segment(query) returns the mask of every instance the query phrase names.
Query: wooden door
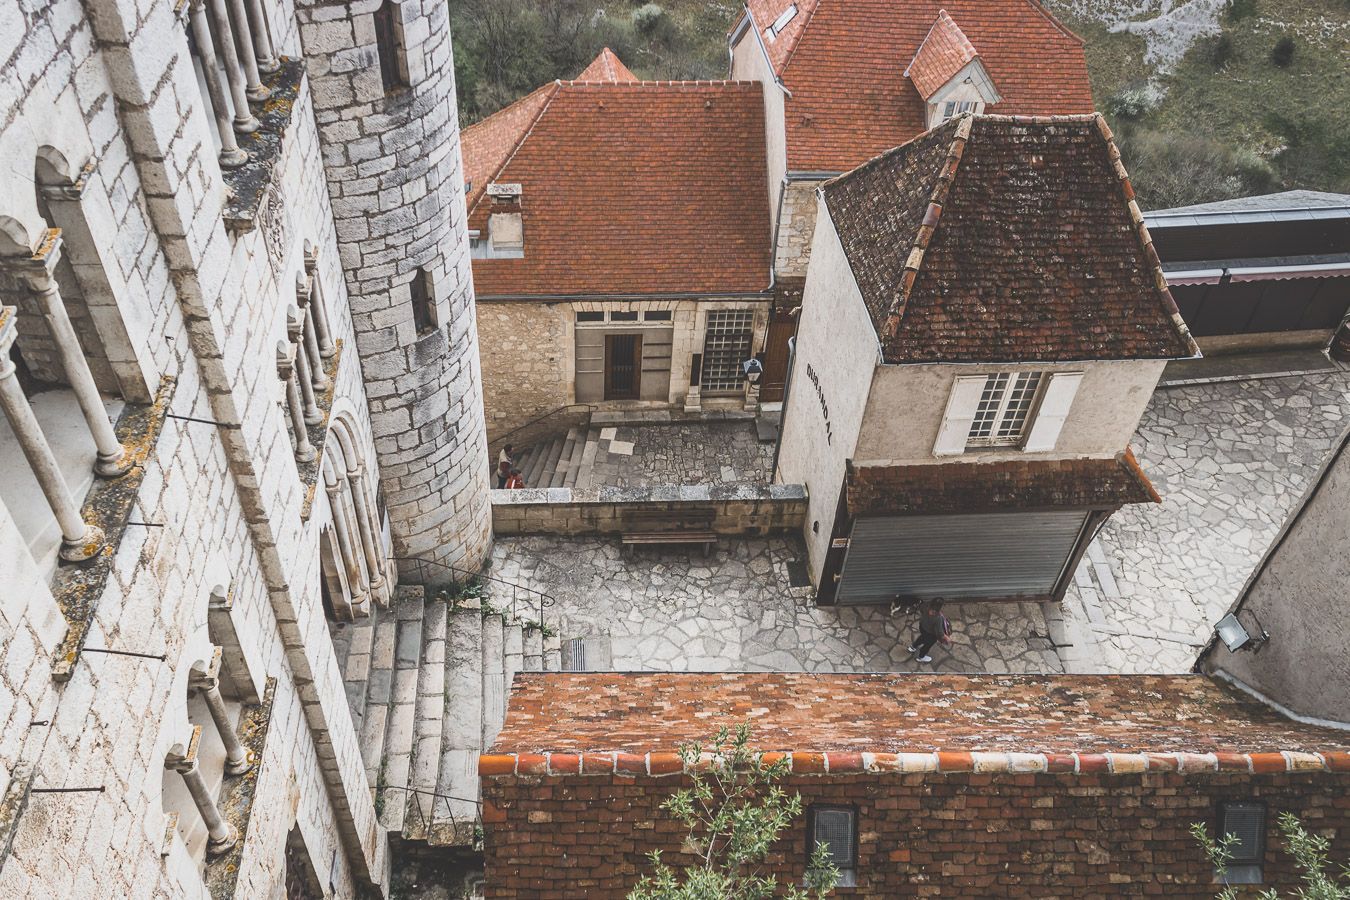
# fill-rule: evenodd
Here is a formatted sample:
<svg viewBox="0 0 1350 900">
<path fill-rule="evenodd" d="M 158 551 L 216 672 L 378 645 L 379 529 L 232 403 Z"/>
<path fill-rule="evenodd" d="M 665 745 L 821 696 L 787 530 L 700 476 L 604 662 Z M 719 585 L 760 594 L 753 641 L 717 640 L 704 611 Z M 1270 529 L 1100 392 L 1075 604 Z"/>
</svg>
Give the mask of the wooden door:
<svg viewBox="0 0 1350 900">
<path fill-rule="evenodd" d="M 623 400 L 639 398 L 642 337 L 637 334 L 610 334 L 605 336 L 605 400 Z"/>
<path fill-rule="evenodd" d="M 761 402 L 782 402 L 787 372 L 789 351 L 788 342 L 795 334 L 797 317 L 786 313 L 780 313 L 776 311 L 769 322 L 764 347 L 764 372 L 762 377 L 759 398 Z"/>
</svg>

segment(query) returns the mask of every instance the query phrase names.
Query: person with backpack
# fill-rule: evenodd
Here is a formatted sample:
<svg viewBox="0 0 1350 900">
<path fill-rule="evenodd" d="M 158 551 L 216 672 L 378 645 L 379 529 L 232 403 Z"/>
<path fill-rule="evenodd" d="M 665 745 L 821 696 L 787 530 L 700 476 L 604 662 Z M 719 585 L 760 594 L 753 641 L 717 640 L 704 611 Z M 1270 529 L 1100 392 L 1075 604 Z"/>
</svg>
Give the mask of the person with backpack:
<svg viewBox="0 0 1350 900">
<path fill-rule="evenodd" d="M 952 624 L 941 611 L 943 606 L 943 598 L 935 598 L 925 605 L 918 622 L 919 633 L 912 645 L 908 648 L 909 652 L 918 654 L 918 661 L 924 663 L 933 662 L 929 652 L 934 645 L 940 641 L 944 644 L 951 644 Z"/>
</svg>

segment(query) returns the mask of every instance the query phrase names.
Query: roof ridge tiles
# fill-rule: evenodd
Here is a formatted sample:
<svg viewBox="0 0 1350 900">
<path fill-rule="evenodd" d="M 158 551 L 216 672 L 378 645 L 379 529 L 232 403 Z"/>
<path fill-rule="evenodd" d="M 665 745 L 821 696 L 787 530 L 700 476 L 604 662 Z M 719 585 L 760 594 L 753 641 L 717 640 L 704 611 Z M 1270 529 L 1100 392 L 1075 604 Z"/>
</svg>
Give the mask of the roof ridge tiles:
<svg viewBox="0 0 1350 900">
<path fill-rule="evenodd" d="M 574 80 L 559 80 L 555 83 L 563 87 L 598 88 L 613 90 L 637 90 L 659 88 L 722 88 L 729 87 L 746 90 L 757 90 L 761 88 L 758 82 L 745 80 L 721 79 L 669 80 L 599 81 L 572 79 Z"/>
<path fill-rule="evenodd" d="M 956 773 L 1099 775 L 1131 775 L 1159 772 L 1193 775 L 1235 771 L 1250 774 L 1350 773 L 1350 753 L 1340 751 L 1192 752 L 1038 752 L 945 750 L 898 752 L 792 750 L 759 752 L 760 761 L 770 764 L 783 759 L 793 775 L 823 776 L 845 774 L 949 774 Z M 662 777 L 707 770 L 717 759 L 706 753 L 693 763 L 674 751 L 635 753 L 616 751 L 544 752 L 532 753 L 482 753 L 478 761 L 479 777 L 602 775 Z"/>
</svg>

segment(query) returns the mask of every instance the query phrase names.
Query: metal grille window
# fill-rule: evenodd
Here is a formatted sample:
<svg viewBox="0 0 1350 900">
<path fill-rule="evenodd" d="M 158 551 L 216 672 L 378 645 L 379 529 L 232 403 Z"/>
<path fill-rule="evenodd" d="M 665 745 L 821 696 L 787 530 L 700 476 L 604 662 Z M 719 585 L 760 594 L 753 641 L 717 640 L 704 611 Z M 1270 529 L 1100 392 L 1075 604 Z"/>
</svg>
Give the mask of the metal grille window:
<svg viewBox="0 0 1350 900">
<path fill-rule="evenodd" d="M 1263 863 L 1265 847 L 1266 809 L 1262 802 L 1225 802 L 1220 804 L 1220 837 L 1231 837 L 1233 842 L 1230 848 L 1230 860 L 1226 869 L 1215 873 L 1225 884 L 1260 884 L 1263 880 Z"/>
<path fill-rule="evenodd" d="M 754 310 L 720 310 L 708 312 L 703 358 L 701 386 L 704 394 L 729 393 L 739 393 L 743 388 L 741 364 L 750 354 Z"/>
<path fill-rule="evenodd" d="M 1042 378 L 1041 373 L 1000 373 L 987 377 L 967 438 L 967 447 L 1015 446 L 1021 443 L 1025 433 L 1030 413 Z"/>
<path fill-rule="evenodd" d="M 826 845 L 828 857 L 840 874 L 837 887 L 856 887 L 857 851 L 857 826 L 856 811 L 850 807 L 813 806 L 808 809 L 808 862 L 820 844 Z"/>
</svg>

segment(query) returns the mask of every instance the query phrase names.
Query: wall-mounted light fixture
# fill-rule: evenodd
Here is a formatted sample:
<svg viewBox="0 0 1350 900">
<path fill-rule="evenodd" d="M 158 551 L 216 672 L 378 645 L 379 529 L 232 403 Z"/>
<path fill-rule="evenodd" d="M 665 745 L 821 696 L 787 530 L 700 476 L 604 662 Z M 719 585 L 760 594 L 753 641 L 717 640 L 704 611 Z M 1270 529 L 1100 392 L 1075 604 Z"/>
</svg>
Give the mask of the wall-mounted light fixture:
<svg viewBox="0 0 1350 900">
<path fill-rule="evenodd" d="M 750 358 L 743 361 L 741 365 L 746 380 L 752 385 L 758 384 L 763 372 L 763 364 L 758 358 Z"/>
<path fill-rule="evenodd" d="M 1255 624 L 1258 636 L 1254 636 L 1239 620 L 1237 613 L 1231 613 L 1223 617 L 1215 626 L 1215 633 L 1231 653 L 1244 648 L 1256 651 L 1269 640 L 1270 636 L 1253 613 L 1247 612 Z"/>
</svg>

